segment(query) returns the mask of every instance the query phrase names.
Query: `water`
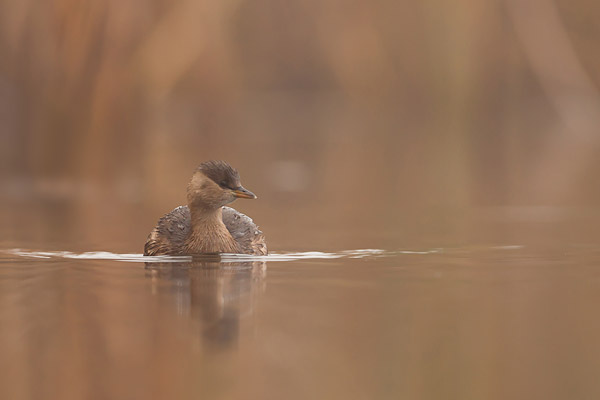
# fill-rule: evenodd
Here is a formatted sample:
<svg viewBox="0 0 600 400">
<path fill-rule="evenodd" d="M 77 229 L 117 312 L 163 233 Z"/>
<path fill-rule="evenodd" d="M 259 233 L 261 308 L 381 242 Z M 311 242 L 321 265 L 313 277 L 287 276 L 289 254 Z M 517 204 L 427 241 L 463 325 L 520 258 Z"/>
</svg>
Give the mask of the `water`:
<svg viewBox="0 0 600 400">
<path fill-rule="evenodd" d="M 422 399 L 595 398 L 600 392 L 596 371 L 600 370 L 600 320 L 595 309 L 600 299 L 600 247 L 567 245 L 559 248 L 513 245 L 402 249 L 393 251 L 372 249 L 331 252 L 276 253 L 266 257 L 226 255 L 221 258 L 153 257 L 105 252 L 38 251 L 30 249 L 4 249 L 0 254 L 0 367 L 0 398 L 121 399 L 198 399 L 307 399 L 311 398 L 374 399 L 418 398 Z"/>
</svg>

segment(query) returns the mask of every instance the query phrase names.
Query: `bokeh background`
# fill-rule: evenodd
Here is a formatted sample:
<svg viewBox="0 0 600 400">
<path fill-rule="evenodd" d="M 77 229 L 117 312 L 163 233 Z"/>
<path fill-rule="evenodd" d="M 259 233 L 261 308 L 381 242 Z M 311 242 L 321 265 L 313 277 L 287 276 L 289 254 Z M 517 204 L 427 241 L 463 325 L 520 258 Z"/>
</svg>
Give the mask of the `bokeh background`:
<svg viewBox="0 0 600 400">
<path fill-rule="evenodd" d="M 557 235 L 597 237 L 600 196 L 600 95 L 600 2 L 536 0 L 388 1 L 161 0 L 143 1 L 2 0 L 0 10 L 0 237 L 5 245 L 43 249 L 141 251 L 146 236 L 160 215 L 185 202 L 185 186 L 195 166 L 206 159 L 225 159 L 240 170 L 244 185 L 259 195 L 259 201 L 236 202 L 234 206 L 253 217 L 267 235 L 271 250 L 315 250 L 372 247 L 394 248 L 424 245 L 442 246 L 460 242 L 519 242 L 521 234 L 535 238 L 547 222 L 571 221 Z M 508 220 L 520 228 L 507 233 L 502 224 Z"/>
<path fill-rule="evenodd" d="M 600 249 L 600 2 L 596 0 L 252 0 L 0 0 L 0 399 L 347 399 L 600 399 L 600 317 Z M 185 202 L 185 188 L 195 166 L 208 159 L 224 159 L 240 170 L 243 184 L 260 199 L 233 203 L 262 227 L 271 251 L 326 251 L 345 258 L 268 262 L 268 268 L 237 269 L 223 264 L 159 266 L 101 260 L 59 258 L 60 251 L 141 253 L 147 235 L 161 215 Z M 387 257 L 350 258 L 361 253 L 340 250 L 380 248 Z M 41 259 L 39 251 L 52 251 L 55 257 Z"/>
</svg>

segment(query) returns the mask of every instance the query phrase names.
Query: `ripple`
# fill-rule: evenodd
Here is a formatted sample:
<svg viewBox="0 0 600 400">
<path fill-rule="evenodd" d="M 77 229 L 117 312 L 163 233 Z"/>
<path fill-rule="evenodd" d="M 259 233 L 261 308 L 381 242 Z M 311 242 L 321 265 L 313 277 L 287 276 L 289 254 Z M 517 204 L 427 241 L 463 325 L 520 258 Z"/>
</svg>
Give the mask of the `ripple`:
<svg viewBox="0 0 600 400">
<path fill-rule="evenodd" d="M 280 262 L 304 260 L 353 258 L 370 258 L 391 257 L 403 254 L 425 255 L 436 253 L 440 253 L 443 249 L 415 250 L 400 250 L 392 251 L 380 249 L 357 249 L 335 252 L 322 252 L 316 251 L 271 253 L 265 256 L 259 256 L 243 254 L 221 254 L 217 256 L 220 262 L 238 262 L 251 261 Z M 110 260 L 125 262 L 138 262 L 142 263 L 153 262 L 171 262 L 175 263 L 190 262 L 199 258 L 214 260 L 216 255 L 196 256 L 146 256 L 136 253 L 125 253 L 121 254 L 103 251 L 99 251 L 78 253 L 66 251 L 37 251 L 21 249 L 7 249 L 0 251 L 2 253 L 25 258 L 52 259 L 61 259 Z"/>
</svg>

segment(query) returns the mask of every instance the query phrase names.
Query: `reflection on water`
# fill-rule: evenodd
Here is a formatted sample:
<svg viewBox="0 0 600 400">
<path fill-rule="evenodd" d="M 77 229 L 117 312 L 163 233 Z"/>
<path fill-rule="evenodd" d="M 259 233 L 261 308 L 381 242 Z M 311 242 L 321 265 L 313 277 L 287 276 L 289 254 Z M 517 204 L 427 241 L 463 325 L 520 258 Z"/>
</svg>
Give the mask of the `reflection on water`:
<svg viewBox="0 0 600 400">
<path fill-rule="evenodd" d="M 191 318 L 199 336 L 206 342 L 205 347 L 211 349 L 227 348 L 236 344 L 239 333 L 239 321 L 242 316 L 247 317 L 252 314 L 257 298 L 265 290 L 266 263 L 262 261 L 232 262 L 225 262 L 196 259 L 191 262 L 146 262 L 146 277 L 152 281 L 152 293 L 157 294 L 162 290 L 167 292 L 178 315 Z M 160 284 L 167 281 L 167 286 Z"/>
</svg>

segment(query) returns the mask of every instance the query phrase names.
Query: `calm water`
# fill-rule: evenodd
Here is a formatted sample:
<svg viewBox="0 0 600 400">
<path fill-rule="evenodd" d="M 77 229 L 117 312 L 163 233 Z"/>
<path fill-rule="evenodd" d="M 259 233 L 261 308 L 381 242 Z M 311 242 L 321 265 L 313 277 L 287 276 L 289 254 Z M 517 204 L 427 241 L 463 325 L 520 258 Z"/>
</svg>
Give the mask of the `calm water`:
<svg viewBox="0 0 600 400">
<path fill-rule="evenodd" d="M 567 245 L 547 247 L 515 244 L 511 245 L 329 252 L 279 253 L 260 258 L 224 256 L 222 260 L 160 257 L 147 259 L 138 254 L 81 253 L 4 248 L 0 254 L 0 399 L 199 399 L 402 399 L 552 399 L 595 398 L 600 395 L 600 319 L 596 311 L 600 300 L 600 246 Z"/>
</svg>

